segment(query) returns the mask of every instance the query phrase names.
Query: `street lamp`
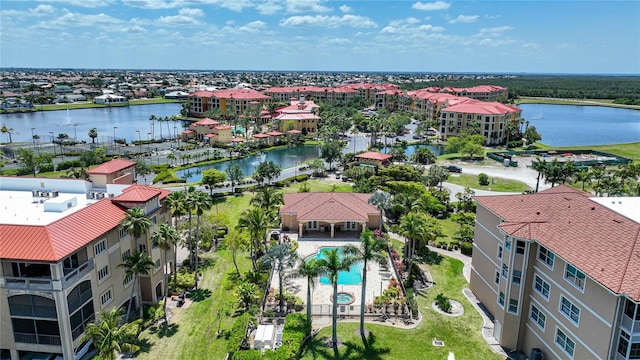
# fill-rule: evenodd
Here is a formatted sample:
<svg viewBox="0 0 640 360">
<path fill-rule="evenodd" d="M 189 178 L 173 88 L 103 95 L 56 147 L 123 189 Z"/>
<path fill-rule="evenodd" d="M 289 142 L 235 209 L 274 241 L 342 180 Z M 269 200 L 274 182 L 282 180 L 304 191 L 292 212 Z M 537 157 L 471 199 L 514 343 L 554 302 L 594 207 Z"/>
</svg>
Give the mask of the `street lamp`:
<svg viewBox="0 0 640 360">
<path fill-rule="evenodd" d="M 119 127 L 115 126 L 113 128 L 113 137 L 114 147 L 118 155 L 119 155 L 119 148 L 117 147 L 116 136 L 116 129 Z"/>
<path fill-rule="evenodd" d="M 147 133 L 148 137 L 147 147 L 148 147 L 149 156 L 151 155 L 150 150 L 150 145 L 151 133 L 149 133 L 151 132 Z"/>
<path fill-rule="evenodd" d="M 34 132 L 35 128 L 33 126 L 31 129 L 32 136 L 32 140 L 33 146 L 34 151 L 36 151 L 36 138 Z"/>
<path fill-rule="evenodd" d="M 54 140 L 54 136 L 52 131 L 49 132 L 51 138 L 51 142 L 53 146 L 54 153 L 54 157 L 56 157 L 56 152 Z"/>
<path fill-rule="evenodd" d="M 77 135 L 77 125 L 79 124 L 75 123 L 73 124 L 74 128 L 74 146 L 77 152 L 77 142 L 78 144 Z"/>
</svg>

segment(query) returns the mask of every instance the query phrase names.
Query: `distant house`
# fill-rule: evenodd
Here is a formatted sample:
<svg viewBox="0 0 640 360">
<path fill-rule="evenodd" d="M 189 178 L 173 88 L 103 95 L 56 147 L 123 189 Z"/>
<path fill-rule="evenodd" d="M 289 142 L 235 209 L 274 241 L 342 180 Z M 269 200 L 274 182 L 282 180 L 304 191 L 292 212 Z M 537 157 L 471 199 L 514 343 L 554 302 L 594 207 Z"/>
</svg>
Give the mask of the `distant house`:
<svg viewBox="0 0 640 360">
<path fill-rule="evenodd" d="M 124 159 L 115 159 L 102 164 L 86 172 L 89 175 L 94 187 L 98 188 L 102 188 L 106 186 L 106 184 L 131 184 L 135 183 L 136 176 L 135 171 L 136 162 L 131 161 Z"/>
<path fill-rule="evenodd" d="M 188 98 L 189 94 L 189 93 L 181 91 L 171 91 L 173 92 L 166 93 L 164 96 L 165 99 L 178 99 L 183 100 Z"/>
<path fill-rule="evenodd" d="M 364 152 L 366 153 L 359 154 L 355 156 L 358 165 L 366 165 L 378 167 L 385 167 L 390 165 L 390 159 L 393 157 L 390 155 L 377 152 Z"/>
<path fill-rule="evenodd" d="M 326 234 L 333 238 L 338 232 L 344 235 L 353 234 L 354 237 L 358 237 L 360 232 L 367 228 L 373 229 L 380 227 L 380 213 L 376 207 L 368 203 L 371 194 L 353 193 L 292 193 L 284 195 L 284 206 L 280 209 L 281 225 L 284 231 L 297 231 L 299 237 Z"/>
<path fill-rule="evenodd" d="M 319 110 L 319 106 L 312 101 L 305 101 L 305 97 L 301 96 L 299 100 L 291 100 L 290 105 L 282 108 L 276 109 L 276 114 L 275 119 L 279 121 L 280 125 L 280 131 L 282 132 L 290 130 L 298 130 L 306 134 L 315 134 L 317 130 L 318 121 L 320 121 Z"/>
<path fill-rule="evenodd" d="M 128 104 L 128 101 L 126 97 L 112 94 L 103 94 L 105 95 L 96 96 L 93 101 L 97 104 L 105 104 L 109 105 L 120 104 Z"/>
</svg>

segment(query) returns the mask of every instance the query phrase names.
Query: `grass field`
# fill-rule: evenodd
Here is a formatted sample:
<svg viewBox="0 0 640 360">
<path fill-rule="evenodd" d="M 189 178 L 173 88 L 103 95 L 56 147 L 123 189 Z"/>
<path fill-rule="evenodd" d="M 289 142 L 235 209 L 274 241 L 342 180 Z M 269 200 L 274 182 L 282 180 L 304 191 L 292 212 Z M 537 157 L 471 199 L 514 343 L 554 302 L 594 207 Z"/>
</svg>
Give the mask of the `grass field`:
<svg viewBox="0 0 640 360">
<path fill-rule="evenodd" d="M 635 162 L 640 161 L 640 142 L 636 142 L 632 143 L 603 145 L 572 146 L 558 147 L 549 146 L 541 143 L 534 143 L 538 148 L 544 150 L 554 150 L 558 151 L 565 150 L 595 150 L 609 153 L 629 158 Z"/>
<path fill-rule="evenodd" d="M 495 177 L 489 177 L 491 183 L 488 185 L 481 185 L 478 183 L 478 175 L 460 174 L 458 175 L 450 175 L 447 182 L 459 185 L 473 189 L 486 190 L 501 192 L 518 192 L 520 193 L 526 190 L 532 190 L 529 186 L 524 183 L 519 181 Z"/>
<path fill-rule="evenodd" d="M 633 109 L 640 109 L 640 106 L 619 104 L 614 104 L 612 99 L 569 99 L 549 98 L 527 97 L 520 97 L 518 100 L 518 104 L 546 104 L 569 105 L 592 106 L 600 106 L 613 107 Z"/>
</svg>

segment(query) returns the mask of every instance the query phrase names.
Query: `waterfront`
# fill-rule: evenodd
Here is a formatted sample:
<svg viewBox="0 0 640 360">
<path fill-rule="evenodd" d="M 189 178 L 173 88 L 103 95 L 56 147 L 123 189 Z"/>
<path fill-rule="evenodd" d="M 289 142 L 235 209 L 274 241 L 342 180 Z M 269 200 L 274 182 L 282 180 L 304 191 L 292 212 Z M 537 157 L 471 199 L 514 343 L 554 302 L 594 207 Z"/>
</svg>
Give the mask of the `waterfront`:
<svg viewBox="0 0 640 360">
<path fill-rule="evenodd" d="M 636 142 L 640 141 L 640 111 L 628 109 L 596 106 L 553 105 L 544 104 L 522 104 L 517 106 L 523 110 L 523 118 L 529 121 L 542 136 L 542 143 L 552 146 L 570 146 L 616 144 Z"/>
</svg>

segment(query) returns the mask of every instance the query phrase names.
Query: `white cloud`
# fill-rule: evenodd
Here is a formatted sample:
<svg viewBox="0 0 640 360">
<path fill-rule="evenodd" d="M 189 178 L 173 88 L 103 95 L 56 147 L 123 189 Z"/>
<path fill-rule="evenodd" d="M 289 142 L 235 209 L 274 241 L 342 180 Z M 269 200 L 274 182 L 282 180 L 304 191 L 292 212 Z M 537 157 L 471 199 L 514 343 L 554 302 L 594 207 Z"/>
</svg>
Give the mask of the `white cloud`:
<svg viewBox="0 0 640 360">
<path fill-rule="evenodd" d="M 405 34 L 410 37 L 413 34 L 427 32 L 440 32 L 444 31 L 444 28 L 439 26 L 434 26 L 430 24 L 420 24 L 420 20 L 412 17 L 408 17 L 410 18 L 394 20 L 390 21 L 389 25 L 385 27 L 381 30 L 381 33 L 386 34 Z"/>
<path fill-rule="evenodd" d="M 332 9 L 321 4 L 324 1 L 320 0 L 286 0 L 286 9 L 288 13 L 314 12 L 328 12 L 332 10 Z"/>
<path fill-rule="evenodd" d="M 262 2 L 257 5 L 256 8 L 260 14 L 265 15 L 270 15 L 282 10 L 284 8 L 280 0 L 269 0 L 268 1 Z"/>
<path fill-rule="evenodd" d="M 200 22 L 196 18 L 204 16 L 204 12 L 200 9 L 187 8 L 183 8 L 178 11 L 178 15 L 166 16 L 162 16 L 157 20 L 162 24 L 173 26 L 179 26 L 200 25 Z"/>
<path fill-rule="evenodd" d="M 264 31 L 265 28 L 266 30 L 267 25 L 265 22 L 261 21 L 257 21 L 251 22 L 245 25 L 241 26 L 237 28 L 237 31 L 247 33 L 258 33 Z"/>
<path fill-rule="evenodd" d="M 344 13 L 348 13 L 352 12 L 352 8 L 348 6 L 345 4 L 344 4 L 339 7 L 340 11 L 342 11 Z"/>
<path fill-rule="evenodd" d="M 307 26 L 318 27 L 335 28 L 343 26 L 346 26 L 358 28 L 371 28 L 379 26 L 373 21 L 366 17 L 346 14 L 341 17 L 337 16 L 311 15 L 301 16 L 293 16 L 280 21 L 280 26 L 291 27 L 302 27 Z"/>
<path fill-rule="evenodd" d="M 115 2 L 112 0 L 40 0 L 38 1 L 60 4 L 65 4 L 75 6 L 88 8 L 92 8 L 105 7 L 113 4 Z"/>
<path fill-rule="evenodd" d="M 143 34 L 147 32 L 148 31 L 144 28 L 138 25 L 134 25 L 126 29 L 126 30 L 128 33 L 137 34 Z"/>
<path fill-rule="evenodd" d="M 14 17 L 24 18 L 35 17 L 40 17 L 52 14 L 55 10 L 53 6 L 44 4 L 40 4 L 34 8 L 26 10 L 16 10 L 12 9 L 4 10 L 0 10 L 0 16 L 2 16 L 4 21 L 9 20 L 5 18 Z"/>
<path fill-rule="evenodd" d="M 92 14 L 86 14 L 67 12 L 66 14 L 50 21 L 44 21 L 34 26 L 37 28 L 52 30 L 56 29 L 59 30 L 63 30 L 69 27 L 89 27 L 113 25 L 118 25 L 124 22 L 121 20 L 102 13 L 94 15 Z"/>
<path fill-rule="evenodd" d="M 144 9 L 168 9 L 178 7 L 180 4 L 174 1 L 168 0 L 170 1 L 160 0 L 122 0 L 123 4 L 132 7 Z"/>
<path fill-rule="evenodd" d="M 449 23 L 453 24 L 458 23 L 471 23 L 476 21 L 479 17 L 478 15 L 459 15 L 458 17 L 449 20 Z"/>
<path fill-rule="evenodd" d="M 29 12 L 34 14 L 37 16 L 42 16 L 53 13 L 54 12 L 54 8 L 50 5 L 40 4 L 35 8 L 30 10 Z"/>
<path fill-rule="evenodd" d="M 510 26 L 501 26 L 497 27 L 485 28 L 480 29 L 480 34 L 484 36 L 497 35 L 499 35 L 504 32 L 507 31 L 513 30 L 514 28 Z"/>
<path fill-rule="evenodd" d="M 241 11 L 245 8 L 252 6 L 251 0 L 122 0 L 125 5 L 137 8 L 154 10 L 157 9 L 166 9 L 177 8 L 185 6 L 213 5 L 235 11 Z"/>
<path fill-rule="evenodd" d="M 414 3 L 412 6 L 413 9 L 418 10 L 428 11 L 447 10 L 451 5 L 452 4 L 447 2 L 441 1 L 437 1 L 433 2 L 424 2 L 426 3 L 418 2 Z"/>
</svg>

